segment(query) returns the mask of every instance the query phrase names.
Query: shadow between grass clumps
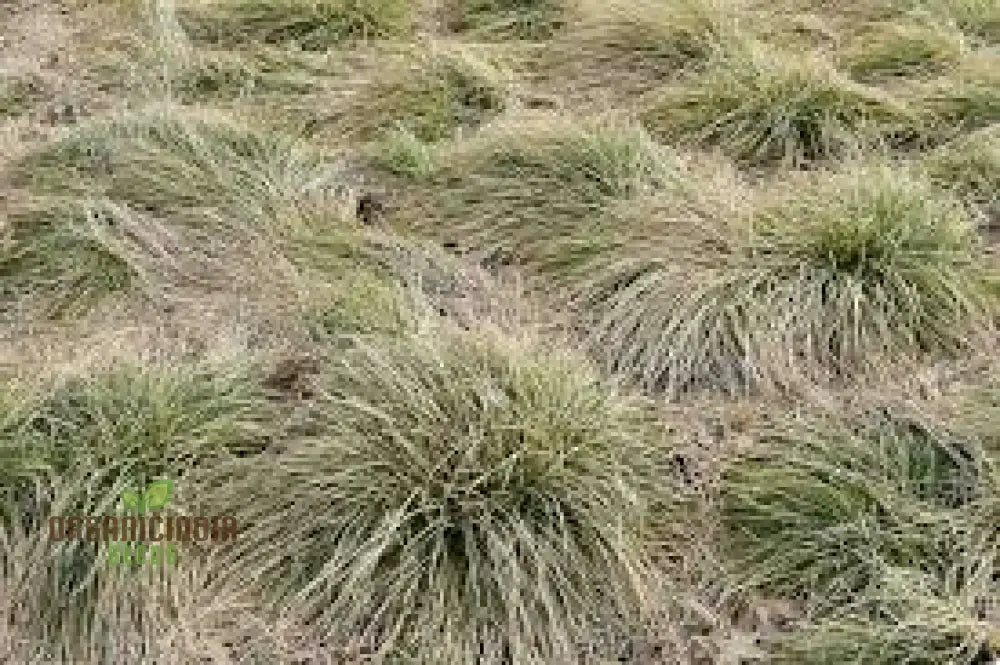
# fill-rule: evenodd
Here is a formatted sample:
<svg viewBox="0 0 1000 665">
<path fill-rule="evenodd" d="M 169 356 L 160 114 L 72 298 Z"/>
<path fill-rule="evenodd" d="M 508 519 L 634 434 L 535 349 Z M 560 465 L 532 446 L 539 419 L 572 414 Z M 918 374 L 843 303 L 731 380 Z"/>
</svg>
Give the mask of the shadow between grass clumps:
<svg viewBox="0 0 1000 665">
<path fill-rule="evenodd" d="M 236 511 L 249 526 L 243 545 L 231 552 L 234 578 L 253 579 L 271 595 L 279 611 L 310 618 L 335 645 L 359 641 L 385 653 L 412 650 L 417 656 L 442 662 L 549 663 L 574 658 L 596 619 L 626 632 L 656 595 L 657 573 L 648 563 L 644 536 L 648 502 L 670 497 L 663 483 L 663 433 L 646 410 L 604 384 L 583 357 L 483 331 L 464 332 L 447 325 L 433 325 L 415 336 L 365 339 L 324 367 L 314 413 L 314 434 L 292 442 L 264 468 L 237 464 L 220 477 L 209 501 Z M 259 545 L 281 542 L 283 555 Z M 256 498 L 252 505 L 240 499 L 249 490 Z"/>
</svg>

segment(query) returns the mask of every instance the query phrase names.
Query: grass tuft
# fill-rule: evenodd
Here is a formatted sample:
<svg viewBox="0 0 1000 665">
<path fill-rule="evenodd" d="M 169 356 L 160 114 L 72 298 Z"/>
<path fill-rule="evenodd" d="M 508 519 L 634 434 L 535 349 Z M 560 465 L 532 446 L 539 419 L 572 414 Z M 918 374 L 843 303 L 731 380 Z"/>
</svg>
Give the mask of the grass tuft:
<svg viewBox="0 0 1000 665">
<path fill-rule="evenodd" d="M 240 520 L 252 525 L 245 536 L 249 546 L 230 553 L 241 561 L 238 571 L 279 595 L 282 607 L 293 607 L 318 621 L 334 645 L 356 637 L 384 651 L 414 648 L 419 655 L 447 662 L 561 662 L 574 656 L 595 618 L 614 626 L 637 613 L 655 586 L 656 573 L 647 566 L 642 542 L 644 507 L 663 486 L 657 463 L 661 434 L 635 404 L 609 390 L 583 359 L 565 351 L 546 352 L 523 341 L 438 328 L 409 339 L 363 343 L 327 368 L 316 436 L 294 443 L 267 468 L 237 469 L 212 497 L 213 502 L 239 501 Z M 281 542 L 288 559 L 258 545 Z M 241 500 L 252 487 L 253 505 Z"/>
<path fill-rule="evenodd" d="M 287 46 L 293 44 L 306 51 L 324 51 L 348 41 L 363 39 L 383 39 L 408 36 L 412 28 L 411 3 L 404 0 L 212 0 L 208 2 L 183 2 L 177 8 L 178 21 L 193 41 L 228 48 L 239 47 L 249 42 Z"/>
<path fill-rule="evenodd" d="M 128 205 L 141 212 L 183 220 L 186 215 L 204 225 L 206 210 L 225 215 L 223 223 L 246 230 L 260 230 L 301 217 L 300 203 L 339 184 L 336 170 L 282 134 L 255 131 L 221 118 L 167 110 L 136 113 L 109 120 L 101 119 L 64 132 L 14 164 L 12 179 L 14 184 L 38 194 L 106 198 Z"/>
<path fill-rule="evenodd" d="M 923 124 L 932 128 L 935 137 L 940 137 L 940 143 L 964 133 L 1000 122 L 1000 55 L 985 49 L 970 54 L 946 75 L 904 89 L 905 93 L 920 106 Z"/>
<path fill-rule="evenodd" d="M 409 305 L 398 285 L 384 275 L 374 271 L 370 269 L 365 270 L 356 269 L 343 275 L 338 275 L 336 281 L 321 289 L 307 302 L 303 321 L 311 338 L 317 342 L 332 344 L 362 335 L 387 335 L 401 334 L 409 330 Z"/>
<path fill-rule="evenodd" d="M 171 81 L 171 90 L 177 100 L 187 103 L 202 101 L 230 101 L 242 98 L 278 97 L 302 95 L 315 91 L 318 86 L 316 79 L 305 67 L 301 67 L 291 58 L 282 58 L 263 53 L 254 54 L 222 52 L 197 52 L 176 71 Z"/>
<path fill-rule="evenodd" d="M 921 5 L 922 9 L 955 22 L 963 31 L 972 36 L 991 44 L 1000 43 L 1000 7 L 992 0 L 927 0 Z"/>
<path fill-rule="evenodd" d="M 977 604 L 992 597 L 996 542 L 991 517 L 996 495 L 990 460 L 975 440 L 963 439 L 920 418 L 910 411 L 873 409 L 847 419 L 826 415 L 795 419 L 763 433 L 757 445 L 729 467 L 724 483 L 722 509 L 729 551 L 734 552 L 733 571 L 741 583 L 784 597 L 806 601 L 809 619 L 774 640 L 775 663 L 898 662 L 972 663 L 990 638 L 988 626 L 976 618 Z"/>
<path fill-rule="evenodd" d="M 0 247 L 0 318 L 10 321 L 26 320 L 38 317 L 53 319 L 74 318 L 86 312 L 109 296 L 126 291 L 142 283 L 142 275 L 114 243 L 116 216 L 113 210 L 63 203 L 55 205 L 24 209 L 8 218 L 8 234 Z"/>
<path fill-rule="evenodd" d="M 882 664 L 905 662 L 938 663 L 949 665 L 971 665 L 989 660 L 997 647 L 997 637 L 989 622 L 977 617 L 978 610 L 994 602 L 995 594 L 986 572 L 990 559 L 974 560 L 979 553 L 971 551 L 970 561 L 961 561 L 950 570 L 951 581 L 943 582 L 933 576 L 910 569 L 890 569 L 882 576 L 877 589 L 866 595 L 856 608 L 849 609 L 834 618 L 801 626 L 793 633 L 781 636 L 776 642 L 774 663 L 817 665 L 838 662 L 860 662 Z"/>
<path fill-rule="evenodd" d="M 417 181 L 417 202 L 406 216 L 418 230 L 462 250 L 490 259 L 500 251 L 517 261 L 535 265 L 553 256 L 565 256 L 565 249 L 551 247 L 561 237 L 576 243 L 614 201 L 634 195 L 657 181 L 663 168 L 660 149 L 637 127 L 623 123 L 591 119 L 583 120 L 540 112 L 490 126 L 480 134 L 433 152 L 433 172 Z"/>
<path fill-rule="evenodd" d="M 857 146 L 880 142 L 905 143 L 920 135 L 915 115 L 903 104 L 882 91 L 851 81 L 820 56 L 782 53 L 772 48 L 753 45 L 720 57 L 704 71 L 654 93 L 643 112 L 643 124 L 657 137 L 666 141 L 720 147 L 737 160 L 750 165 L 786 164 L 797 165 L 846 155 Z"/>
<path fill-rule="evenodd" d="M 988 294 L 976 231 L 965 207 L 913 173 L 878 164 L 791 184 L 789 193 L 772 202 L 759 204 L 750 227 L 698 216 L 666 218 L 658 234 L 653 222 L 648 233 L 626 248 L 600 256 L 582 269 L 577 288 L 594 345 L 613 368 L 638 380 L 643 386 L 675 392 L 701 386 L 736 392 L 778 384 L 803 372 L 815 379 L 860 377 L 892 359 L 915 358 L 961 353 L 984 343 L 995 305 Z"/>
<path fill-rule="evenodd" d="M 565 24 L 566 0 L 452 0 L 446 7 L 448 14 L 448 27 L 453 31 L 489 39 L 513 39 L 542 40 L 550 37 Z"/>
<path fill-rule="evenodd" d="M 934 181 L 954 190 L 960 195 L 977 204 L 990 207 L 997 203 L 1000 190 L 1000 124 L 967 134 L 925 156 L 921 161 Z"/>
<path fill-rule="evenodd" d="M 238 454 L 259 450 L 263 442 L 254 431 L 253 410 L 261 414 L 266 408 L 249 367 L 224 369 L 207 366 L 114 365 L 91 373 L 69 374 L 19 401 L 11 412 L 3 415 L 4 470 L 33 468 L 63 476 L 78 468 L 116 469 L 136 483 L 162 476 L 176 478 L 198 460 L 229 453 Z"/>
<path fill-rule="evenodd" d="M 0 74 L 0 119 L 17 116 L 29 111 L 35 103 L 44 98 L 45 94 L 42 89 L 42 83 L 35 77 L 11 77 Z"/>
<path fill-rule="evenodd" d="M 961 544 L 947 541 L 953 525 L 977 527 L 972 510 L 994 492 L 987 460 L 974 441 L 957 440 L 910 415 L 874 410 L 849 423 L 829 417 L 798 420 L 764 434 L 756 448 L 729 469 L 725 483 L 723 513 L 738 562 L 734 569 L 752 586 L 790 597 L 800 595 L 818 606 L 850 603 L 865 589 L 874 584 L 887 567 L 934 568 L 954 553 L 941 549 Z"/>
<path fill-rule="evenodd" d="M 734 26 L 733 8 L 729 3 L 716 0 L 684 0 L 667 4 L 650 0 L 614 0 L 610 2 L 587 0 L 574 6 L 574 19 L 549 45 L 548 63 L 553 69 L 546 77 L 554 82 L 569 77 L 575 86 L 582 85 L 599 89 L 625 90 L 630 94 L 642 93 L 688 69 L 701 67 L 720 51 L 731 47 L 731 42 L 741 39 Z"/>
<path fill-rule="evenodd" d="M 451 137 L 456 130 L 473 130 L 505 109 L 509 92 L 509 75 L 490 63 L 479 58 L 469 51 L 444 47 L 408 55 L 381 71 L 353 102 L 349 112 L 352 131 L 357 131 L 362 139 L 371 138 L 392 129 L 406 131 L 423 141 L 432 142 Z"/>
<path fill-rule="evenodd" d="M 840 65 L 857 80 L 871 82 L 890 77 L 909 76 L 927 76 L 943 73 L 958 63 L 969 50 L 967 42 L 961 32 L 944 27 L 935 27 L 922 23 L 886 22 L 869 26 L 854 37 L 853 42 L 840 57 Z"/>
<path fill-rule="evenodd" d="M 398 130 L 387 132 L 375 146 L 369 158 L 375 167 L 388 173 L 412 181 L 426 181 L 437 169 L 437 147 L 422 140 L 409 131 L 396 129 Z"/>
<path fill-rule="evenodd" d="M 1000 2 L 992 0 L 73 0 L 0 0 L 0 663 L 381 663 L 385 665 L 704 665 L 708 663 L 978 665 L 999 660 L 1000 380 L 994 380 L 1000 317 Z M 137 493 L 163 477 L 176 481 L 166 514 L 236 516 L 236 541 L 182 544 L 177 561 L 112 564 L 106 543 L 49 539 L 48 516 L 109 515 L 140 507 Z"/>
<path fill-rule="evenodd" d="M 50 515 L 106 515 L 115 513 L 120 492 L 126 488 L 142 487 L 155 478 L 183 479 L 192 469 L 226 456 L 258 453 L 267 442 L 268 410 L 249 363 L 243 367 L 212 366 L 208 363 L 157 363 L 148 361 L 74 370 L 19 391 L 15 399 L 7 398 L 0 407 L 0 546 L 0 575 L 21 567 L 21 579 L 0 578 L 0 583 L 32 583 L 28 588 L 39 603 L 32 612 L 31 635 L 50 645 L 86 625 L 99 610 L 93 594 L 94 572 L 106 577 L 101 549 L 93 543 L 78 541 L 49 542 L 47 519 Z M 85 626 L 78 637 L 89 638 Z"/>
</svg>

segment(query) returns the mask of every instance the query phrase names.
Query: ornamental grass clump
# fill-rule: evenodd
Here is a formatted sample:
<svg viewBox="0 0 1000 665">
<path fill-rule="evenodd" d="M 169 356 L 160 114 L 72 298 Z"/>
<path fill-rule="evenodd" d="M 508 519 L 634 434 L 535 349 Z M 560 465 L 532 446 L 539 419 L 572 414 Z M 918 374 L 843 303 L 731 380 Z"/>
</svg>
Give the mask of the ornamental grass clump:
<svg viewBox="0 0 1000 665">
<path fill-rule="evenodd" d="M 36 474 L 66 475 L 80 468 L 100 469 L 110 480 L 127 479 L 142 481 L 166 474 L 175 478 L 202 459 L 257 453 L 266 446 L 267 403 L 249 365 L 229 368 L 166 362 L 139 366 L 127 362 L 57 377 L 0 405 L 0 451 L 3 461 L 0 473 L 6 491 L 29 492 Z"/>
<path fill-rule="evenodd" d="M 671 494 L 663 479 L 663 432 L 646 410 L 606 385 L 585 359 L 569 351 L 544 348 L 484 331 L 469 333 L 443 325 L 407 339 L 365 339 L 326 368 L 322 381 L 324 395 L 314 411 L 315 435 L 292 443 L 265 465 L 234 466 L 211 494 L 213 505 L 231 505 L 248 528 L 232 555 L 232 573 L 266 588 L 281 610 L 320 626 L 331 644 L 364 643 L 381 653 L 410 652 L 438 662 L 529 663 L 565 662 L 576 656 L 594 622 L 627 631 L 656 593 L 658 575 L 648 562 L 644 537 L 650 502 Z"/>
<path fill-rule="evenodd" d="M 921 129 L 911 109 L 882 90 L 852 81 L 821 55 L 784 53 L 770 46 L 752 43 L 721 55 L 701 71 L 652 93 L 642 113 L 643 125 L 658 138 L 673 143 L 720 147 L 741 163 L 752 166 L 783 164 L 794 166 L 845 156 L 859 146 L 907 144 L 921 137 Z"/>
<path fill-rule="evenodd" d="M 713 0 L 686 0 L 667 4 L 653 0 L 586 0 L 575 5 L 573 19 L 559 35 L 549 43 L 545 59 L 546 79 L 554 84 L 567 77 L 574 88 L 592 89 L 596 92 L 611 90 L 637 94 L 646 92 L 685 71 L 702 67 L 720 52 L 739 42 L 741 36 L 735 27 L 737 14 L 730 3 Z"/>
<path fill-rule="evenodd" d="M 1000 6 L 991 0 L 926 0 L 920 4 L 920 8 L 930 14 L 936 16 L 937 20 L 944 20 L 953 22 L 967 34 L 988 44 L 995 44 L 1000 43 Z"/>
<path fill-rule="evenodd" d="M 508 104 L 509 74 L 488 61 L 478 57 L 468 49 L 435 47 L 405 54 L 381 69 L 371 82 L 360 90 L 347 112 L 350 129 L 362 139 L 371 139 L 393 130 L 410 132 L 418 139 L 429 142 L 450 138 L 457 130 L 471 131 L 502 112 Z"/>
<path fill-rule="evenodd" d="M 415 198 L 403 217 L 413 229 L 463 251 L 489 258 L 501 250 L 528 264 L 542 264 L 568 251 L 586 253 L 589 244 L 604 242 L 597 222 L 616 201 L 634 196 L 663 177 L 665 162 L 661 149 L 639 128 L 627 123 L 589 118 L 582 120 L 559 114 L 540 112 L 521 115 L 497 122 L 471 137 L 433 152 L 421 172 L 413 172 Z"/>
<path fill-rule="evenodd" d="M 215 224 L 250 232 L 266 228 L 268 224 L 301 217 L 303 199 L 337 184 L 338 171 L 287 136 L 249 129 L 219 115 L 168 108 L 127 113 L 110 119 L 97 119 L 59 133 L 49 142 L 18 160 L 12 167 L 13 184 L 37 194 L 53 197 L 107 198 L 145 212 L 199 226 L 207 225 L 206 214 L 216 213 Z"/>
<path fill-rule="evenodd" d="M 1000 122 L 1000 56 L 995 49 L 983 48 L 970 53 L 942 75 L 930 80 L 914 82 L 911 86 L 899 85 L 900 91 L 920 113 L 920 122 L 935 146 L 960 136 L 964 133 L 977 130 Z"/>
<path fill-rule="evenodd" d="M 921 662 L 970 664 L 996 644 L 996 636 L 980 612 L 996 598 L 995 570 L 997 546 L 994 523 L 997 494 L 991 461 L 978 440 L 965 438 L 909 409 L 874 408 L 845 417 L 818 413 L 792 419 L 761 433 L 756 444 L 728 467 L 723 484 L 722 514 L 734 583 L 805 604 L 808 610 L 794 630 L 776 636 L 770 646 L 778 663 L 870 662 L 874 663 Z"/>
<path fill-rule="evenodd" d="M 144 282 L 142 273 L 121 246 L 119 228 L 123 220 L 113 207 L 101 205 L 90 206 L 64 200 L 42 205 L 27 205 L 8 217 L 6 233 L 0 245 L 0 320 L 23 321 L 38 317 L 53 319 L 73 317 L 84 313 L 114 294 L 128 291 Z"/>
<path fill-rule="evenodd" d="M 975 226 L 966 207 L 914 173 L 881 164 L 796 182 L 771 201 L 759 200 L 749 221 L 698 215 L 678 218 L 664 215 L 659 237 L 652 219 L 645 234 L 624 249 L 598 256 L 575 288 L 592 346 L 612 368 L 639 381 L 646 388 L 676 393 L 710 386 L 733 394 L 803 379 L 822 382 L 859 379 L 871 372 L 891 371 L 891 366 L 965 353 L 986 346 L 995 308 Z"/>
<path fill-rule="evenodd" d="M 451 30 L 487 40 L 540 40 L 549 38 L 565 24 L 567 4 L 564 0 L 459 0 L 445 5 L 448 14 L 446 23 Z"/>
<path fill-rule="evenodd" d="M 857 80 L 868 82 L 901 76 L 919 77 L 943 73 L 960 61 L 970 49 L 968 41 L 958 29 L 945 26 L 933 26 L 926 22 L 890 22 L 872 24 L 860 32 L 840 57 L 841 65 Z"/>
<path fill-rule="evenodd" d="M 179 24 L 193 41 L 228 48 L 239 47 L 253 42 L 271 45 L 287 46 L 294 44 L 306 51 L 324 51 L 348 42 L 366 39 L 387 39 L 408 36 L 413 26 L 410 1 L 404 0 L 212 0 L 208 2 L 180 2 L 176 10 Z"/>
<path fill-rule="evenodd" d="M 1000 190 L 1000 123 L 977 131 L 968 133 L 924 156 L 920 162 L 934 181 L 976 204 L 989 208 L 995 208 Z"/>
</svg>

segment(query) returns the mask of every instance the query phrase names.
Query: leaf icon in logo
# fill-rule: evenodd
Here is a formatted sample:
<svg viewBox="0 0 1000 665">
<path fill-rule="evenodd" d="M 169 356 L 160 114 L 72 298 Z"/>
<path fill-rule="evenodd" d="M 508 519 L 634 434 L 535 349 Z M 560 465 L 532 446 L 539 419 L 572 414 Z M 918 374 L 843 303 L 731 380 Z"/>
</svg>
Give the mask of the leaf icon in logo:
<svg viewBox="0 0 1000 665">
<path fill-rule="evenodd" d="M 124 489 L 121 494 L 121 499 L 127 511 L 128 510 L 133 510 L 137 512 L 141 512 L 142 507 L 141 505 L 142 501 L 138 493 L 129 489 Z"/>
<path fill-rule="evenodd" d="M 147 488 L 143 497 L 143 501 L 146 507 L 153 509 L 159 509 L 165 507 L 172 497 L 172 481 L 167 479 L 152 482 Z"/>
</svg>

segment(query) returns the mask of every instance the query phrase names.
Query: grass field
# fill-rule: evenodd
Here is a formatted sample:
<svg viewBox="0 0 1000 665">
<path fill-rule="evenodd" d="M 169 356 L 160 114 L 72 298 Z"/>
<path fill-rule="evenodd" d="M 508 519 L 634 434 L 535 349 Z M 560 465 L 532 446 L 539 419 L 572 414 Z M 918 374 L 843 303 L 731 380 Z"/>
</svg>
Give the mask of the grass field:
<svg viewBox="0 0 1000 665">
<path fill-rule="evenodd" d="M 0 1 L 0 663 L 515 665 L 984 665 L 1000 661 L 1000 7 L 996 0 L 103 0 Z M 177 559 L 109 564 L 103 539 L 52 539 L 52 516 L 101 516 L 162 509 L 162 517 L 228 516 L 239 526 L 235 540 L 180 543 Z M 173 483 L 158 503 L 124 503 L 158 479 Z"/>
</svg>

